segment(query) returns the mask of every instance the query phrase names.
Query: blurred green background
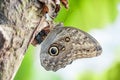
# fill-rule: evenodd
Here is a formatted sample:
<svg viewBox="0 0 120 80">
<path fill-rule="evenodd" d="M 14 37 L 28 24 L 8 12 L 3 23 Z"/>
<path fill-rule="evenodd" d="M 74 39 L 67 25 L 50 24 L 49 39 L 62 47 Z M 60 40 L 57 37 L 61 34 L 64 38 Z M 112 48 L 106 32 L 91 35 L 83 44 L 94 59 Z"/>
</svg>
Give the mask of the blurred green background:
<svg viewBox="0 0 120 80">
<path fill-rule="evenodd" d="M 100 32 L 98 33 L 103 33 L 107 31 L 108 29 L 105 29 L 110 27 L 112 32 L 108 31 L 110 32 L 110 34 L 117 32 L 115 31 L 114 31 L 116 27 L 114 26 L 119 26 L 116 30 L 120 29 L 120 24 L 115 23 L 117 22 L 117 18 L 119 20 L 118 23 L 120 22 L 118 15 L 120 15 L 120 0 L 69 0 L 69 9 L 65 9 L 62 5 L 62 8 L 59 13 L 56 19 L 55 18 L 55 22 L 62 22 L 67 26 L 73 26 L 82 30 L 89 32 L 93 30 L 96 30 Z M 111 37 L 110 40 L 106 41 L 105 40 L 103 36 L 103 38 L 101 37 L 105 34 L 101 34 L 100 36 L 96 36 L 100 39 L 101 39 L 100 43 L 102 44 L 103 50 L 103 58 L 105 54 L 105 56 L 107 56 L 105 60 L 107 61 L 108 58 L 108 61 L 110 57 L 114 57 L 113 58 L 109 66 L 105 67 L 104 65 L 105 69 L 102 69 L 98 68 L 102 71 L 101 72 L 95 71 L 92 69 L 84 68 L 84 71 L 78 70 L 75 75 L 71 75 L 74 77 L 74 80 L 120 80 L 120 58 L 119 60 L 120 52 L 120 41 L 118 41 L 119 43 L 116 42 L 113 37 L 119 37 L 117 33 L 116 34 L 115 36 L 109 36 L 112 37 L 114 41 L 112 43 L 112 41 Z M 36 61 L 36 51 L 37 49 L 31 45 L 30 44 L 29 49 L 28 49 L 24 59 L 14 80 L 66 80 L 69 74 L 65 76 L 64 76 L 61 75 L 63 71 L 64 74 L 64 68 L 62 72 L 53 72 L 46 71 L 43 69 L 41 69 L 40 64 L 38 58 Z M 111 43 L 113 44 L 115 48 L 114 49 L 112 53 L 111 51 L 112 56 L 109 56 L 109 50 L 113 49 L 113 47 L 109 46 L 110 44 Z M 117 25 L 113 26 L 106 26 L 109 25 L 113 25 L 113 23 Z M 108 42 L 106 47 L 106 43 L 107 41 L 111 41 L 109 44 Z M 118 44 L 119 45 L 114 45 L 114 44 Z M 97 40 L 99 41 L 98 38 Z M 86 66 L 88 65 L 83 65 Z M 103 59 L 102 61 L 104 61 Z M 69 70 L 68 72 L 70 72 Z M 71 80 L 73 80 L 72 78 Z M 93 33 L 94 35 L 94 32 Z M 39 55 L 39 52 L 38 53 Z M 40 69 L 37 69 L 38 68 Z"/>
</svg>

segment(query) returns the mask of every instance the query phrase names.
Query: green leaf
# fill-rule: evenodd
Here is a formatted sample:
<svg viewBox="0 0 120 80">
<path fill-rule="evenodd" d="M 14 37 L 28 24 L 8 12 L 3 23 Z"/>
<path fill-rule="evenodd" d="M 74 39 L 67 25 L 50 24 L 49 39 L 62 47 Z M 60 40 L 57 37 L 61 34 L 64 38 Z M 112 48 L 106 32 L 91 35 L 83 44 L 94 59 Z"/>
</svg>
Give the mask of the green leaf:
<svg viewBox="0 0 120 80">
<path fill-rule="evenodd" d="M 116 18 L 118 12 L 117 10 L 117 6 L 118 0 L 96 0 L 98 1 L 94 0 L 69 0 L 69 8 L 68 10 L 62 7 L 62 8 L 59 13 L 59 14 L 55 20 L 57 22 L 62 22 L 67 26 L 72 26 L 83 29 L 87 31 L 94 28 L 101 28 L 106 24 L 113 22 Z"/>
</svg>

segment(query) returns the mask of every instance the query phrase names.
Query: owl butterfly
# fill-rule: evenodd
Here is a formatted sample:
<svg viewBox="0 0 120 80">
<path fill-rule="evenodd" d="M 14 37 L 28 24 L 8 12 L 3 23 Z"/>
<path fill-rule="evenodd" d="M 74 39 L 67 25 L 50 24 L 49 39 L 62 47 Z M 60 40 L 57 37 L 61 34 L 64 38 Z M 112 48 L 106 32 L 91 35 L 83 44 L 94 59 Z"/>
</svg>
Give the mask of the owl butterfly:
<svg viewBox="0 0 120 80">
<path fill-rule="evenodd" d="M 57 71 L 58 70 L 65 67 L 66 65 L 71 64 L 74 60 L 84 58 L 88 58 L 95 57 L 101 54 L 102 50 L 101 46 L 99 44 L 92 36 L 85 32 L 81 30 L 71 27 L 63 27 L 63 25 L 57 25 L 48 33 L 46 38 L 45 38 L 41 44 L 41 48 L 40 57 L 41 65 L 47 70 Z"/>
</svg>

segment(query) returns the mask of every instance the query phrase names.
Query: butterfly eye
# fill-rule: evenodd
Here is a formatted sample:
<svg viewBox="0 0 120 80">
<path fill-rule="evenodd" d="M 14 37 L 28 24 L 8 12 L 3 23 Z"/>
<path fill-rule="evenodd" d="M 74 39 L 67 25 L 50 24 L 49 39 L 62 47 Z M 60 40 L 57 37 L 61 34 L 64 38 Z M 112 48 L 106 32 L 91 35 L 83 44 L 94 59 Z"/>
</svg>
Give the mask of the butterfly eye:
<svg viewBox="0 0 120 80">
<path fill-rule="evenodd" d="M 49 50 L 49 54 L 52 56 L 57 56 L 59 52 L 58 48 L 56 47 L 50 47 Z"/>
</svg>

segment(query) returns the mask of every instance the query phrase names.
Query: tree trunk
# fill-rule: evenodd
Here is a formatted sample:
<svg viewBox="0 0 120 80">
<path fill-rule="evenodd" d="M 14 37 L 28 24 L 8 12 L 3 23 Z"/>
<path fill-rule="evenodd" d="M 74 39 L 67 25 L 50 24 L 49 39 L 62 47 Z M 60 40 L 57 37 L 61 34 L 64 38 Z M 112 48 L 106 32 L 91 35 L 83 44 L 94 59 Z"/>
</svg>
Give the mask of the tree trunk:
<svg viewBox="0 0 120 80">
<path fill-rule="evenodd" d="M 25 53 L 32 39 L 37 33 L 38 32 L 42 29 L 48 25 L 48 21 L 46 17 L 45 18 L 46 12 L 49 16 L 53 17 L 56 16 L 57 11 L 56 11 L 58 8 L 55 10 L 56 7 L 55 2 L 54 0 L 0 0 L 0 80 L 13 80 L 14 77 L 23 59 Z M 52 6 L 55 5 L 55 7 Z"/>
</svg>

